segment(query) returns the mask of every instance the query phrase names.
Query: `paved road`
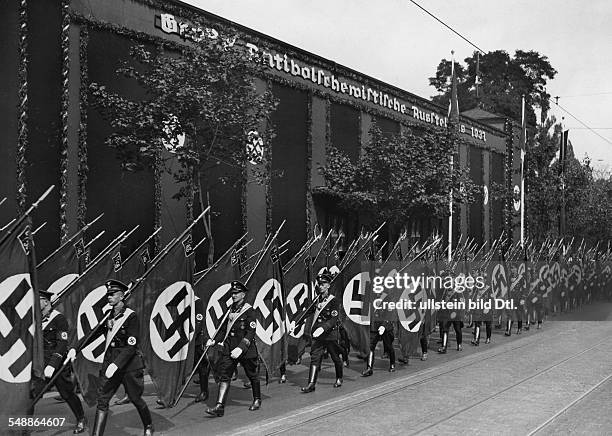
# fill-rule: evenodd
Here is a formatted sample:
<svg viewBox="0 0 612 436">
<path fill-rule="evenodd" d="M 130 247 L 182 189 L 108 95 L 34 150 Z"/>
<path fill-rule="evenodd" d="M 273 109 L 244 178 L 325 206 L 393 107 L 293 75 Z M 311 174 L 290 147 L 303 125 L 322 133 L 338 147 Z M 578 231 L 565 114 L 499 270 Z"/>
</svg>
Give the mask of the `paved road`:
<svg viewBox="0 0 612 436">
<path fill-rule="evenodd" d="M 612 303 L 591 304 L 579 312 L 550 318 L 543 328 L 506 338 L 501 330 L 494 330 L 492 345 L 469 346 L 469 331 L 464 329 L 464 338 L 468 338 L 462 353 L 450 349 L 447 355 L 431 354 L 427 363 L 413 358 L 408 366 L 399 365 L 397 373 L 389 374 L 386 370 L 387 361 L 378 359 L 374 376 L 365 379 L 358 376 L 364 365 L 352 355 L 351 366 L 346 372 L 344 387 L 333 390 L 333 366 L 328 363 L 324 368 L 315 392 L 307 395 L 299 393 L 299 387 L 305 383 L 308 369 L 303 365 L 288 367 L 289 383 L 280 385 L 275 382 L 263 389 L 263 409 L 249 413 L 250 391 L 242 389 L 240 381 L 233 383 L 224 418 L 210 418 L 204 415 L 204 406 L 192 401 L 198 387 L 189 388 L 187 396 L 174 409 L 155 409 L 152 384 L 147 386 L 146 400 L 151 408 L 157 433 L 170 435 L 211 434 L 352 434 L 369 433 L 441 435 L 452 434 L 497 434 L 502 435 L 539 434 L 612 434 L 612 415 L 609 409 L 612 398 L 612 322 L 590 321 L 585 320 L 612 320 Z M 106 434 L 115 435 L 134 435 L 142 432 L 137 413 L 131 405 L 113 406 Z M 73 423 L 65 405 L 47 397 L 37 407 L 37 415 L 66 416 Z M 42 431 L 35 434 L 71 434 L 68 425 L 62 429 Z M 95 409 L 88 409 L 87 416 L 92 421 Z M 437 347 L 432 335 L 430 347 Z"/>
</svg>

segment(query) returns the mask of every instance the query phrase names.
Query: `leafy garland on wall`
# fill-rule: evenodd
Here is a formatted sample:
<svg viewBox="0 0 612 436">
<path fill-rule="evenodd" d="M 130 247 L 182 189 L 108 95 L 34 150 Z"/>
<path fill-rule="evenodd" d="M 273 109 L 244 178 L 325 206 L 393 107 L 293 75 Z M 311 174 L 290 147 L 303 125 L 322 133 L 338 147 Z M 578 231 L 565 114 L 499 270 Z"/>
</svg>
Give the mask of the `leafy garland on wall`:
<svg viewBox="0 0 612 436">
<path fill-rule="evenodd" d="M 69 95 L 70 91 L 69 86 L 70 60 L 70 19 L 69 14 L 70 0 L 62 0 L 61 7 L 62 20 L 61 29 L 61 44 L 60 42 L 62 60 L 61 75 L 61 95 L 60 106 L 61 104 L 60 121 L 61 130 L 60 143 L 60 178 L 59 203 L 60 215 L 59 219 L 60 227 L 60 238 L 62 244 L 69 238 L 69 232 L 66 213 L 68 198 L 68 155 L 69 143 L 68 136 L 69 124 L 68 120 L 69 108 Z"/>
<path fill-rule="evenodd" d="M 78 135 L 78 158 L 79 160 L 77 174 L 78 182 L 78 198 L 77 225 L 80 230 L 86 225 L 86 205 L 87 193 L 86 188 L 89 169 L 88 164 L 87 133 L 88 90 L 89 77 L 88 74 L 88 57 L 89 31 L 87 25 L 82 25 L 80 29 L 79 54 L 80 74 L 79 104 L 80 116 Z"/>
<path fill-rule="evenodd" d="M 18 92 L 19 106 L 18 131 L 18 136 L 16 158 L 17 184 L 17 204 L 19 216 L 24 213 L 27 199 L 27 193 L 25 169 L 26 165 L 26 153 L 28 146 L 28 88 L 27 73 L 28 57 L 27 53 L 28 47 L 28 41 L 27 36 L 28 32 L 27 21 L 27 0 L 21 0 L 19 8 L 19 46 L 20 64 L 18 72 L 19 88 Z"/>
<path fill-rule="evenodd" d="M 306 163 L 305 177 L 306 193 L 305 203 L 306 211 L 306 233 L 307 231 L 306 239 L 308 240 L 312 234 L 312 212 L 314 209 L 314 204 L 311 193 L 312 169 L 312 158 L 313 138 L 312 134 L 313 128 L 313 95 L 311 90 L 308 94 L 307 103 L 307 130 L 306 153 L 307 158 Z"/>
<path fill-rule="evenodd" d="M 162 226 L 162 181 L 163 161 L 161 151 L 158 151 L 155 156 L 154 169 L 154 231 Z M 155 235 L 153 242 L 153 253 L 158 254 L 161 248 L 161 231 Z"/>
<path fill-rule="evenodd" d="M 272 212 L 273 208 L 272 183 L 272 167 L 273 151 L 271 146 L 264 148 L 265 183 L 266 218 L 266 235 L 272 233 L 273 220 L 273 216 Z M 274 90 L 274 83 L 267 79 L 267 85 L 268 89 Z"/>
<path fill-rule="evenodd" d="M 513 234 L 512 223 L 513 215 L 512 178 L 513 146 L 513 130 L 512 121 L 507 117 L 504 124 L 504 131 L 506 134 L 506 150 L 504 162 L 504 171 L 506 190 L 506 195 L 504 199 L 504 207 L 505 229 L 508 235 L 508 241 L 506 249 L 509 248 L 513 241 Z"/>
<path fill-rule="evenodd" d="M 487 204 L 484 203 L 485 198 L 484 196 L 484 192 L 481 193 L 482 199 L 481 218 L 481 225 L 482 239 L 483 243 L 487 243 L 486 234 L 485 210 L 488 206 L 488 198 L 487 200 Z M 486 151 L 480 150 L 476 149 L 480 155 L 481 164 L 480 168 L 481 174 L 481 178 L 483 186 L 483 192 L 486 185 L 487 189 L 489 188 L 485 182 L 485 155 Z"/>
<path fill-rule="evenodd" d="M 329 96 L 325 99 L 325 145 L 324 143 L 325 149 L 325 153 L 327 157 L 331 146 L 331 102 Z"/>
</svg>

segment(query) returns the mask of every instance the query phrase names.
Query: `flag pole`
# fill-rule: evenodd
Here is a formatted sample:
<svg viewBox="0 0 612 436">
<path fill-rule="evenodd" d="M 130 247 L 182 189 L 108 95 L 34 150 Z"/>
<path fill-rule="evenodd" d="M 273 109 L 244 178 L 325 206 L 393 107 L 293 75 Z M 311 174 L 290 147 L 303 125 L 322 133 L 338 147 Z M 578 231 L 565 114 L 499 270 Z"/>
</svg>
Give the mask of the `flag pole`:
<svg viewBox="0 0 612 436">
<path fill-rule="evenodd" d="M 55 185 L 51 185 L 33 204 L 29 207 L 23 215 L 18 218 L 6 232 L 2 236 L 0 240 L 0 245 L 2 245 L 15 230 L 39 205 L 49 194 L 55 187 Z"/>
<path fill-rule="evenodd" d="M 162 227 L 160 226 L 142 243 L 122 262 L 122 265 L 124 265 L 134 256 L 147 244 L 162 230 Z"/>
<path fill-rule="evenodd" d="M 146 278 L 163 258 L 178 242 L 182 240 L 185 236 L 210 208 L 209 207 L 199 215 L 183 232 L 180 237 L 172 240 L 160 253 L 151 264 L 147 270 L 136 281 L 131 282 L 129 287 L 122 300 L 125 302 L 139 285 L 143 283 Z M 109 310 L 97 324 L 90 331 L 85 337 L 78 341 L 77 346 L 70 349 L 74 351 L 74 357 L 78 354 L 85 344 L 87 344 L 100 327 L 103 323 L 104 325 L 114 311 Z M 39 401 L 47 390 L 54 384 L 56 379 L 62 372 L 67 364 L 73 360 L 69 351 L 61 366 L 55 372 L 53 376 L 33 400 L 30 407 L 33 407 Z M 136 227 L 130 234 L 138 227 Z"/>
<path fill-rule="evenodd" d="M 52 308 L 56 307 L 63 295 L 67 293 L 69 289 L 75 285 L 80 281 L 116 247 L 129 237 L 140 225 L 136 225 L 128 234 L 124 231 L 106 247 L 91 261 L 82 274 L 76 277 L 59 292 L 55 296 L 51 304 Z"/>
<path fill-rule="evenodd" d="M 521 144 L 521 203 L 520 226 L 520 240 L 521 248 L 524 248 L 524 233 L 525 227 L 524 223 L 525 209 L 525 176 L 524 172 L 526 152 L 527 134 L 526 128 L 525 105 L 525 94 L 522 97 L 522 136 L 523 140 Z"/>
<path fill-rule="evenodd" d="M 255 270 L 262 260 L 267 250 L 277 237 L 284 225 L 286 221 L 287 220 L 283 220 L 274 235 L 270 238 L 269 243 L 265 246 L 261 256 L 258 259 L 255 265 L 251 271 L 248 277 L 245 281 L 245 286 L 249 282 L 253 275 L 255 271 Z"/>
<path fill-rule="evenodd" d="M 50 259 L 54 256 L 67 245 L 71 243 L 75 239 L 79 236 L 96 222 L 105 214 L 103 213 L 100 214 L 90 222 L 86 224 L 83 228 L 78 231 L 71 237 L 63 243 L 54 251 L 38 264 L 36 268 L 39 268 Z"/>
<path fill-rule="evenodd" d="M 204 357 L 208 358 L 207 353 L 212 345 L 207 345 L 204 349 L 200 357 L 190 373 L 177 396 L 169 406 L 174 408 L 178 402 L 181 398 L 190 382 L 198 369 L 204 358 Z M 215 338 L 221 329 L 225 321 L 228 317 L 231 311 L 232 310 L 227 310 L 218 327 L 212 337 Z M 208 382 L 201 380 L 201 383 Z"/>
<path fill-rule="evenodd" d="M 448 263 L 452 261 L 453 219 L 453 193 L 452 180 L 454 160 L 454 143 L 451 151 L 450 162 L 450 167 L 451 185 L 449 195 L 449 207 L 448 230 Z M 456 101 L 455 71 L 454 66 L 454 50 L 451 50 L 451 94 L 449 104 L 449 126 L 451 129 L 451 135 L 455 134 L 452 130 L 454 126 L 453 113 L 453 105 Z"/>
<path fill-rule="evenodd" d="M 44 228 L 47 223 L 46 221 L 42 223 L 38 228 L 31 232 L 33 237 L 35 234 L 36 236 L 36 233 L 42 229 L 43 228 Z"/>
<path fill-rule="evenodd" d="M 230 252 L 246 237 L 248 233 L 245 232 L 240 238 L 236 240 L 230 248 L 210 267 L 200 276 L 194 284 L 195 287 L 210 271 L 212 271 L 218 265 L 221 260 L 222 259 Z"/>
</svg>

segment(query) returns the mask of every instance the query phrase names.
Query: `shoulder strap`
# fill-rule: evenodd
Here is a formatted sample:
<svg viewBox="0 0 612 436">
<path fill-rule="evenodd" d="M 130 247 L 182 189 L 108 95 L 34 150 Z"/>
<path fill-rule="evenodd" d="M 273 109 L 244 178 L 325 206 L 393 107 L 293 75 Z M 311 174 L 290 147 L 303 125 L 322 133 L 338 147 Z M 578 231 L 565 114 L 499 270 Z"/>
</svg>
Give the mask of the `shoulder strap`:
<svg viewBox="0 0 612 436">
<path fill-rule="evenodd" d="M 321 307 L 316 309 L 313 319 L 313 325 L 319 315 L 326 306 L 331 302 L 334 297 L 334 296 L 330 294 L 326 300 L 322 303 Z"/>
<path fill-rule="evenodd" d="M 126 321 L 129 317 L 134 312 L 131 308 L 126 308 L 121 318 L 117 319 L 113 325 L 112 330 L 107 334 L 105 347 L 105 351 L 107 350 L 114 337 L 121 327 Z"/>
<path fill-rule="evenodd" d="M 240 312 L 230 321 L 228 321 L 228 324 L 225 335 L 222 342 L 224 342 L 226 339 L 232 327 L 236 320 L 240 318 L 249 308 L 251 308 L 250 304 L 246 303 L 245 303 L 242 308 Z"/>
<path fill-rule="evenodd" d="M 61 314 L 56 310 L 53 310 L 49 315 L 47 319 L 42 322 L 42 329 L 44 330 L 51 322 L 51 321 L 59 315 Z"/>
</svg>

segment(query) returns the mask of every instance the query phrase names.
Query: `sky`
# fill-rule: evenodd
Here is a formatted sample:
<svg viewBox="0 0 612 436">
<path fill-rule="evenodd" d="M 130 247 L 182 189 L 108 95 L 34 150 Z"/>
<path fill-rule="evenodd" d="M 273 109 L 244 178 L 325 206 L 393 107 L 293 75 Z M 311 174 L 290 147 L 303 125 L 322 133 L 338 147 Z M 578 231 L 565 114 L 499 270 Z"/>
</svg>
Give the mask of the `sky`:
<svg viewBox="0 0 612 436">
<path fill-rule="evenodd" d="M 563 121 L 577 158 L 582 159 L 588 154 L 594 168 L 602 172 L 612 171 L 612 38 L 612 3 L 608 0 L 507 0 L 414 0 L 484 51 L 504 50 L 513 55 L 516 49 L 534 50 L 547 57 L 559 74 L 546 86 L 551 96 L 559 96 L 558 107 L 553 102 L 550 114 Z M 441 59 L 450 59 L 452 49 L 458 62 L 471 56 L 475 48 L 421 10 L 409 0 L 182 0 L 185 2 L 383 81 L 425 98 L 435 95 L 437 91 L 429 85 L 428 78 L 433 76 Z"/>
</svg>

